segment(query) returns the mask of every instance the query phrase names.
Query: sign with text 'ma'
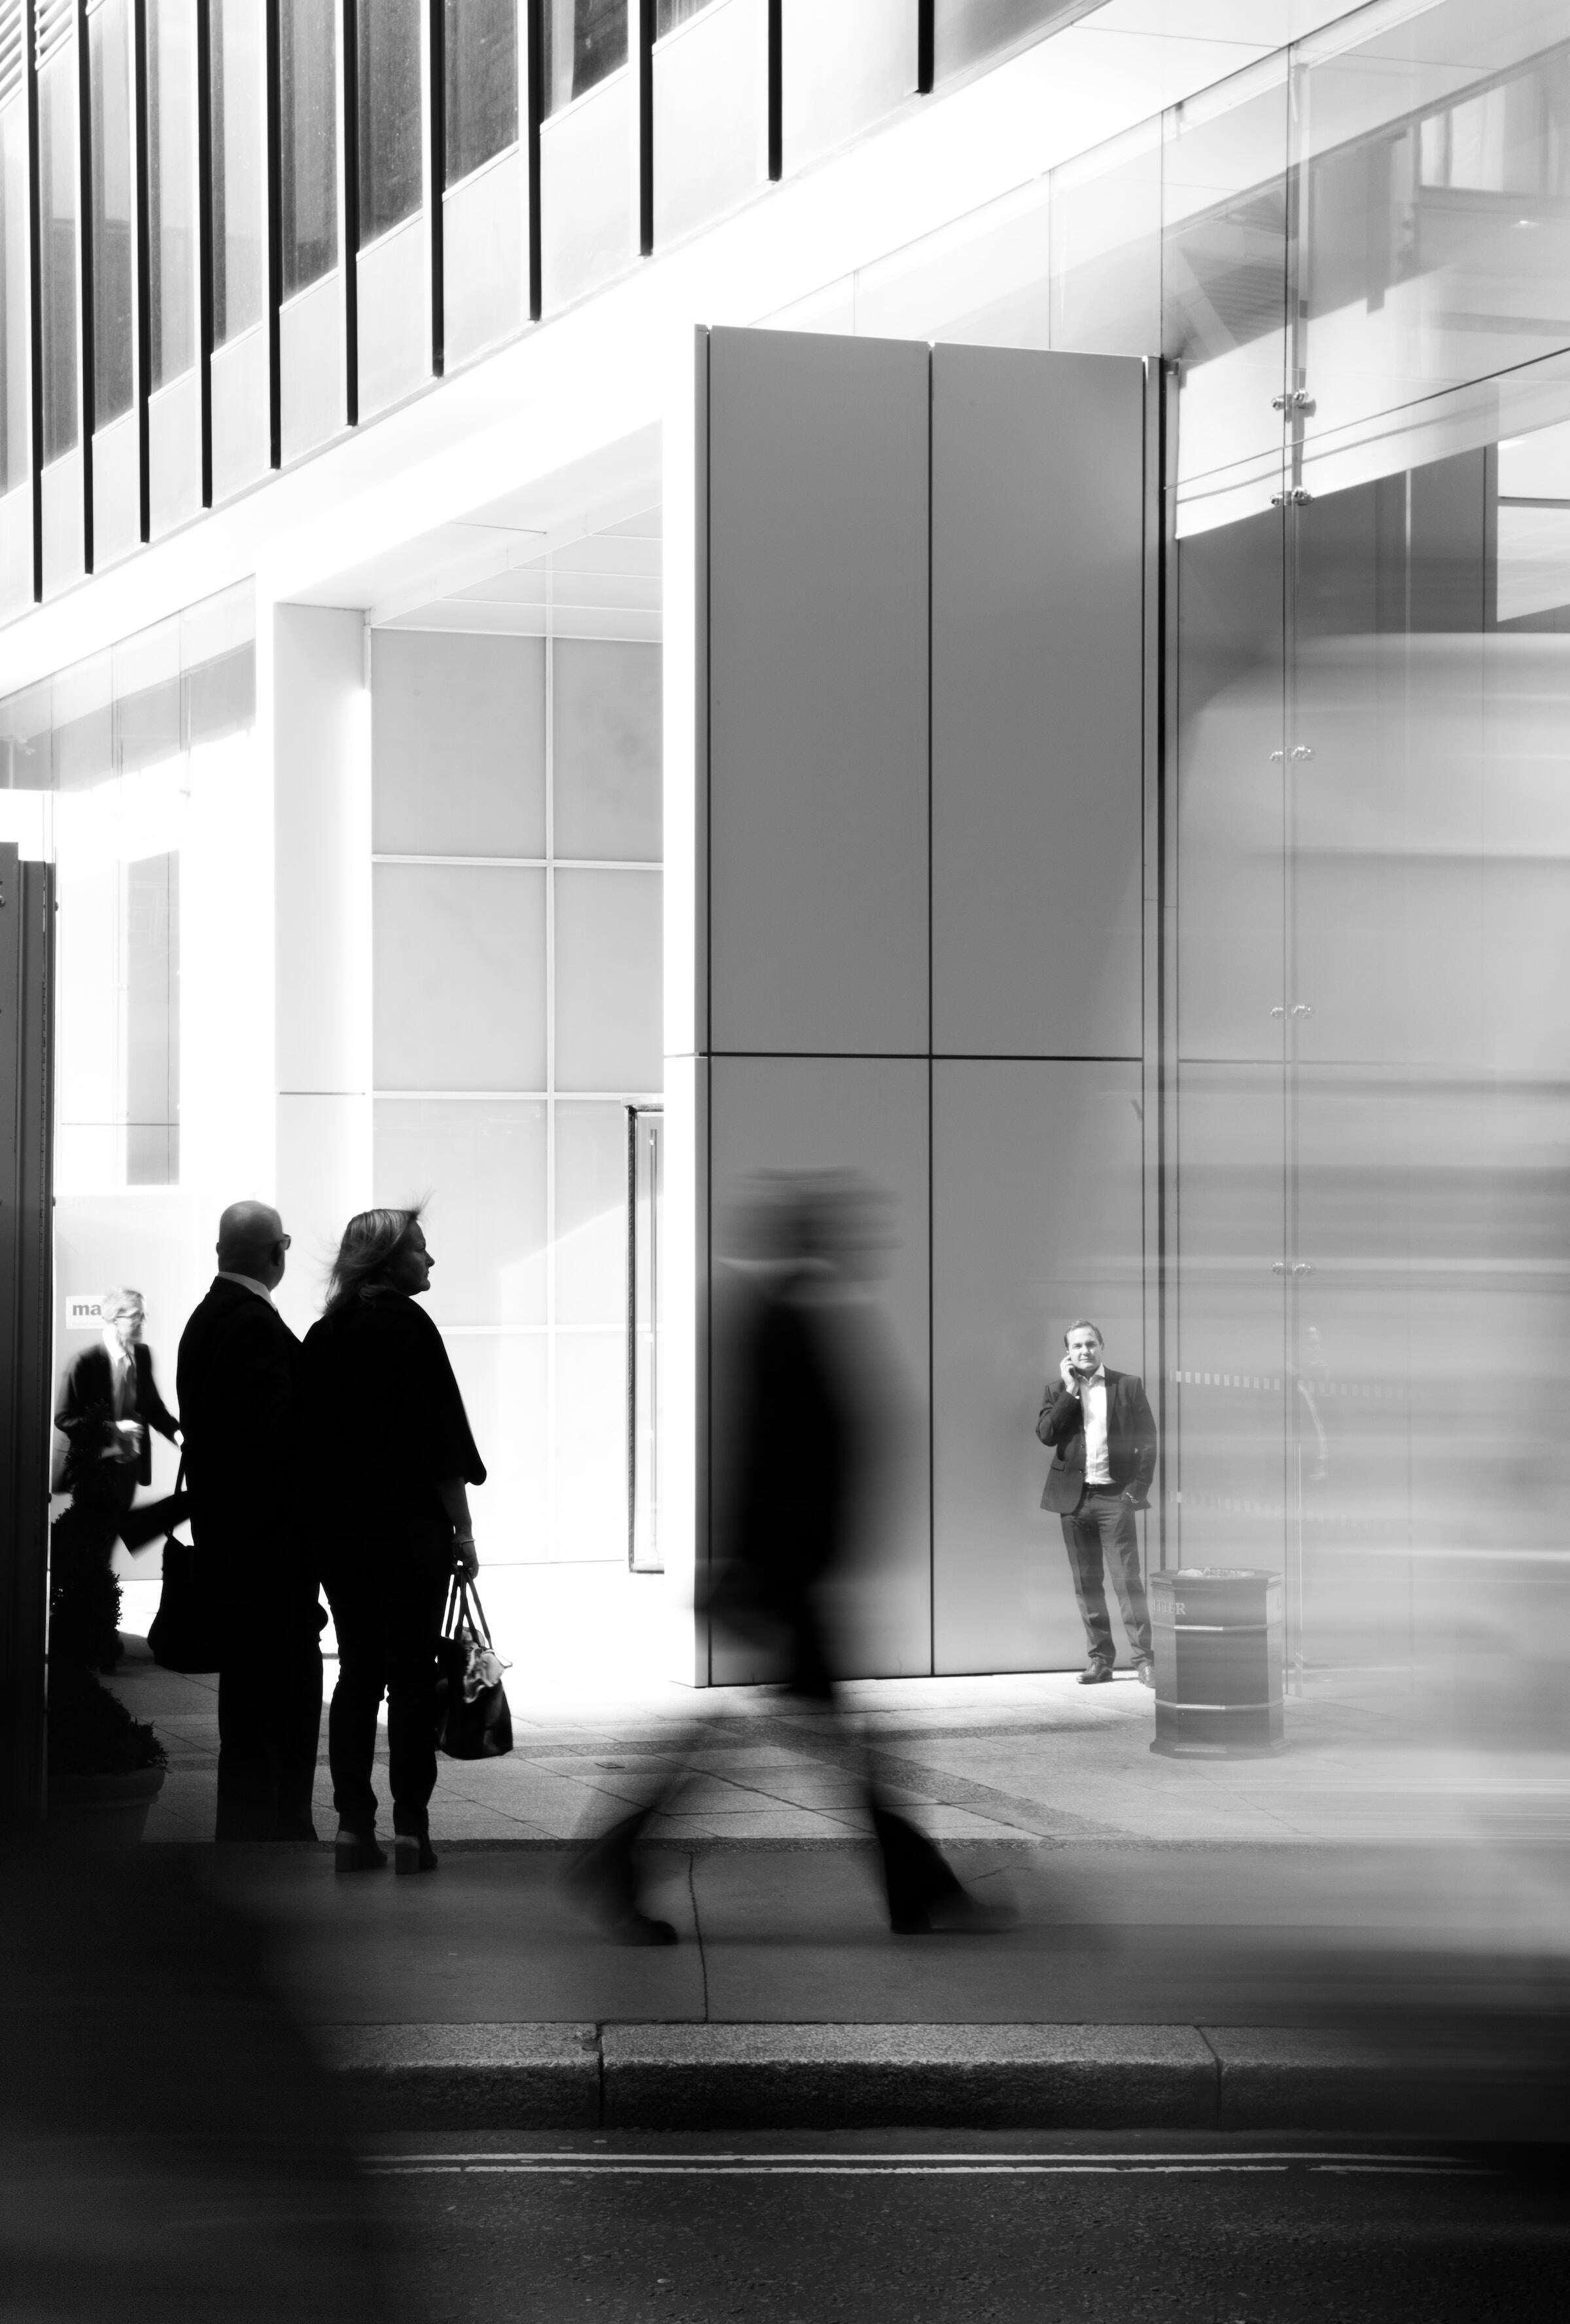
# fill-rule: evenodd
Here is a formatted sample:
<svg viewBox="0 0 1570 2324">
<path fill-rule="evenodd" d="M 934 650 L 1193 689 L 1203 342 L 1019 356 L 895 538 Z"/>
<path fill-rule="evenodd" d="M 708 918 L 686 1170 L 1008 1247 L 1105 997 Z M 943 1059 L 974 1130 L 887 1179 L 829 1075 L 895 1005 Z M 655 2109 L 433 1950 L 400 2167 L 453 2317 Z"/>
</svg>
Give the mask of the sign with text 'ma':
<svg viewBox="0 0 1570 2324">
<path fill-rule="evenodd" d="M 77 1331 L 97 1329 L 101 1323 L 101 1295 L 71 1295 L 67 1297 L 65 1305 L 65 1329 Z"/>
</svg>

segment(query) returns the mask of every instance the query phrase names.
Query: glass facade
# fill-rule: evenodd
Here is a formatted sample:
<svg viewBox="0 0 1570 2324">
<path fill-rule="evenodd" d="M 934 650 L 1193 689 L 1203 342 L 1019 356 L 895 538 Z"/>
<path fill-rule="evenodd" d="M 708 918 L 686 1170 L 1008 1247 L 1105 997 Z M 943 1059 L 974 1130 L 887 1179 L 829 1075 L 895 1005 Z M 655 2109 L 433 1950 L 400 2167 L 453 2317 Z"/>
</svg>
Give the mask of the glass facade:
<svg viewBox="0 0 1570 2324">
<path fill-rule="evenodd" d="M 214 344 L 220 346 L 260 323 L 263 318 L 267 275 L 265 124 L 265 11 L 261 0 L 210 0 L 209 97 L 211 115 Z"/>
<path fill-rule="evenodd" d="M 76 45 L 73 35 L 58 47 L 38 73 L 39 296 L 42 380 L 42 458 L 47 464 L 75 447 L 78 440 L 80 414 L 78 293 L 79 176 Z"/>
<path fill-rule="evenodd" d="M 29 293 L 29 213 L 26 104 L 19 86 L 0 103 L 0 496 L 27 482 L 31 383 Z"/>
<path fill-rule="evenodd" d="M 196 362 L 197 316 L 197 235 L 196 29 L 194 13 L 179 0 L 151 0 L 147 11 L 149 263 L 151 317 L 151 385 L 154 390 L 189 371 Z"/>
<path fill-rule="evenodd" d="M 421 0 L 359 0 L 357 21 L 357 62 L 359 228 L 363 244 L 419 211 L 423 199 Z"/>
<path fill-rule="evenodd" d="M 338 114 L 337 14 L 332 0 L 283 0 L 279 13 L 281 100 L 280 176 L 283 293 L 289 298 L 332 271 L 338 258 L 337 124 Z"/>
<path fill-rule="evenodd" d="M 445 183 L 451 187 L 516 143 L 519 132 L 519 0 L 445 0 Z"/>
<path fill-rule="evenodd" d="M 100 429 L 130 409 L 133 395 L 133 189 L 131 29 L 128 0 L 103 0 L 88 19 L 90 85 L 94 346 L 94 422 Z"/>
<path fill-rule="evenodd" d="M 543 0 L 545 111 L 557 111 L 626 64 L 629 52 L 629 0 Z"/>
</svg>

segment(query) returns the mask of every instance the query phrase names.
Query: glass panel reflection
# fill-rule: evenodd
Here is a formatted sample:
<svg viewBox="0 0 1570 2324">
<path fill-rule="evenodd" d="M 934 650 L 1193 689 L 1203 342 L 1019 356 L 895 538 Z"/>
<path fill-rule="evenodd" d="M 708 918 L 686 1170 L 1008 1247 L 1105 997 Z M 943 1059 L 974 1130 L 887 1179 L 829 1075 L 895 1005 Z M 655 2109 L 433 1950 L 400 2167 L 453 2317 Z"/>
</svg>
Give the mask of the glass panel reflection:
<svg viewBox="0 0 1570 2324">
<path fill-rule="evenodd" d="M 279 21 L 281 90 L 281 142 L 280 168 L 284 296 L 289 297 L 329 272 L 337 263 L 337 39 L 335 0 L 281 0 Z"/>
<path fill-rule="evenodd" d="M 543 1324 L 546 1317 L 546 1106 L 542 1101 L 416 1100 L 377 1099 L 374 1114 L 374 1202 L 403 1206 L 426 1200 L 425 1229 L 436 1258 L 428 1310 L 438 1323 L 455 1324 Z"/>
<path fill-rule="evenodd" d="M 374 867 L 374 1081 L 378 1090 L 543 1091 L 546 1085 L 544 872 L 538 870 L 379 862 Z"/>
<path fill-rule="evenodd" d="M 266 192 L 263 155 L 264 106 L 264 18 L 257 0 L 210 0 L 210 95 L 212 123 L 213 329 L 215 345 L 222 346 L 262 320 L 266 281 Z"/>
<path fill-rule="evenodd" d="M 558 857 L 659 862 L 662 846 L 662 655 L 657 645 L 560 639 L 553 643 L 553 738 L 555 851 Z"/>
<path fill-rule="evenodd" d="M 147 14 L 149 246 L 151 368 L 151 383 L 153 389 L 182 374 L 196 360 L 197 133 L 195 15 L 180 0 L 153 0 Z"/>
<path fill-rule="evenodd" d="M 517 141 L 519 118 L 518 40 L 518 0 L 445 0 L 445 185 L 451 187 Z"/>
<path fill-rule="evenodd" d="M 357 17 L 357 78 L 360 236 L 363 245 L 419 210 L 423 198 L 420 0 L 359 0 Z"/>
<path fill-rule="evenodd" d="M 628 57 L 629 19 L 628 0 L 543 0 L 543 29 L 545 113 L 559 110 L 624 65 Z"/>
<path fill-rule="evenodd" d="M 94 324 L 94 422 L 100 429 L 131 408 L 133 390 L 133 276 L 130 27 L 127 0 L 107 0 L 88 20 L 90 88 Z"/>
<path fill-rule="evenodd" d="M 42 459 L 47 463 L 76 446 L 78 434 L 78 344 L 77 306 L 77 249 L 79 191 L 75 42 L 71 40 L 37 76 L 38 123 L 39 254 L 42 379 Z"/>
</svg>

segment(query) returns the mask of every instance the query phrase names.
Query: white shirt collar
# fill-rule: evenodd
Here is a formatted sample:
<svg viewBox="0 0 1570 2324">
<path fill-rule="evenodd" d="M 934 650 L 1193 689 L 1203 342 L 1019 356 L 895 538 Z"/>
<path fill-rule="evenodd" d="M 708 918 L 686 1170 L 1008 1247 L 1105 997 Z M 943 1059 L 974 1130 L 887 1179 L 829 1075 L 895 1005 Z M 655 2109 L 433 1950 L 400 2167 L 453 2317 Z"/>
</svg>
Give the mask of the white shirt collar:
<svg viewBox="0 0 1570 2324">
<path fill-rule="evenodd" d="M 129 1367 L 133 1361 L 133 1351 L 123 1347 L 112 1323 L 103 1326 L 101 1332 L 102 1340 L 113 1365 L 117 1370 L 122 1367 Z"/>
<path fill-rule="evenodd" d="M 236 1271 L 219 1269 L 217 1273 L 217 1278 L 239 1285 L 262 1298 L 271 1305 L 275 1305 L 271 1293 L 268 1286 L 256 1279 Z"/>
</svg>

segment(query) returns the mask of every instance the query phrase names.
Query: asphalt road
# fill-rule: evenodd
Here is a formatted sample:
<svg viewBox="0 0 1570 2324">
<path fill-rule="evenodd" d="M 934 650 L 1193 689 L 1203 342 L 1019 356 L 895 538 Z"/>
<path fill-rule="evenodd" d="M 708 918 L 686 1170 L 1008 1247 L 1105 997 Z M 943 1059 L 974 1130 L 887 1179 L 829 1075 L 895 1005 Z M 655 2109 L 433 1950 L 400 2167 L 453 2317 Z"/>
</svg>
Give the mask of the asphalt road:
<svg viewBox="0 0 1570 2324">
<path fill-rule="evenodd" d="M 1533 2323 L 1566 2315 L 1570 2221 L 1562 2158 L 1534 2153 L 1428 2148 L 1416 2142 L 1231 2139 L 1167 2134 L 1089 2136 L 899 2133 L 702 2137 L 650 2135 L 385 2139 L 371 2163 L 412 2312 L 458 2324 L 1412 2324 Z"/>
</svg>

